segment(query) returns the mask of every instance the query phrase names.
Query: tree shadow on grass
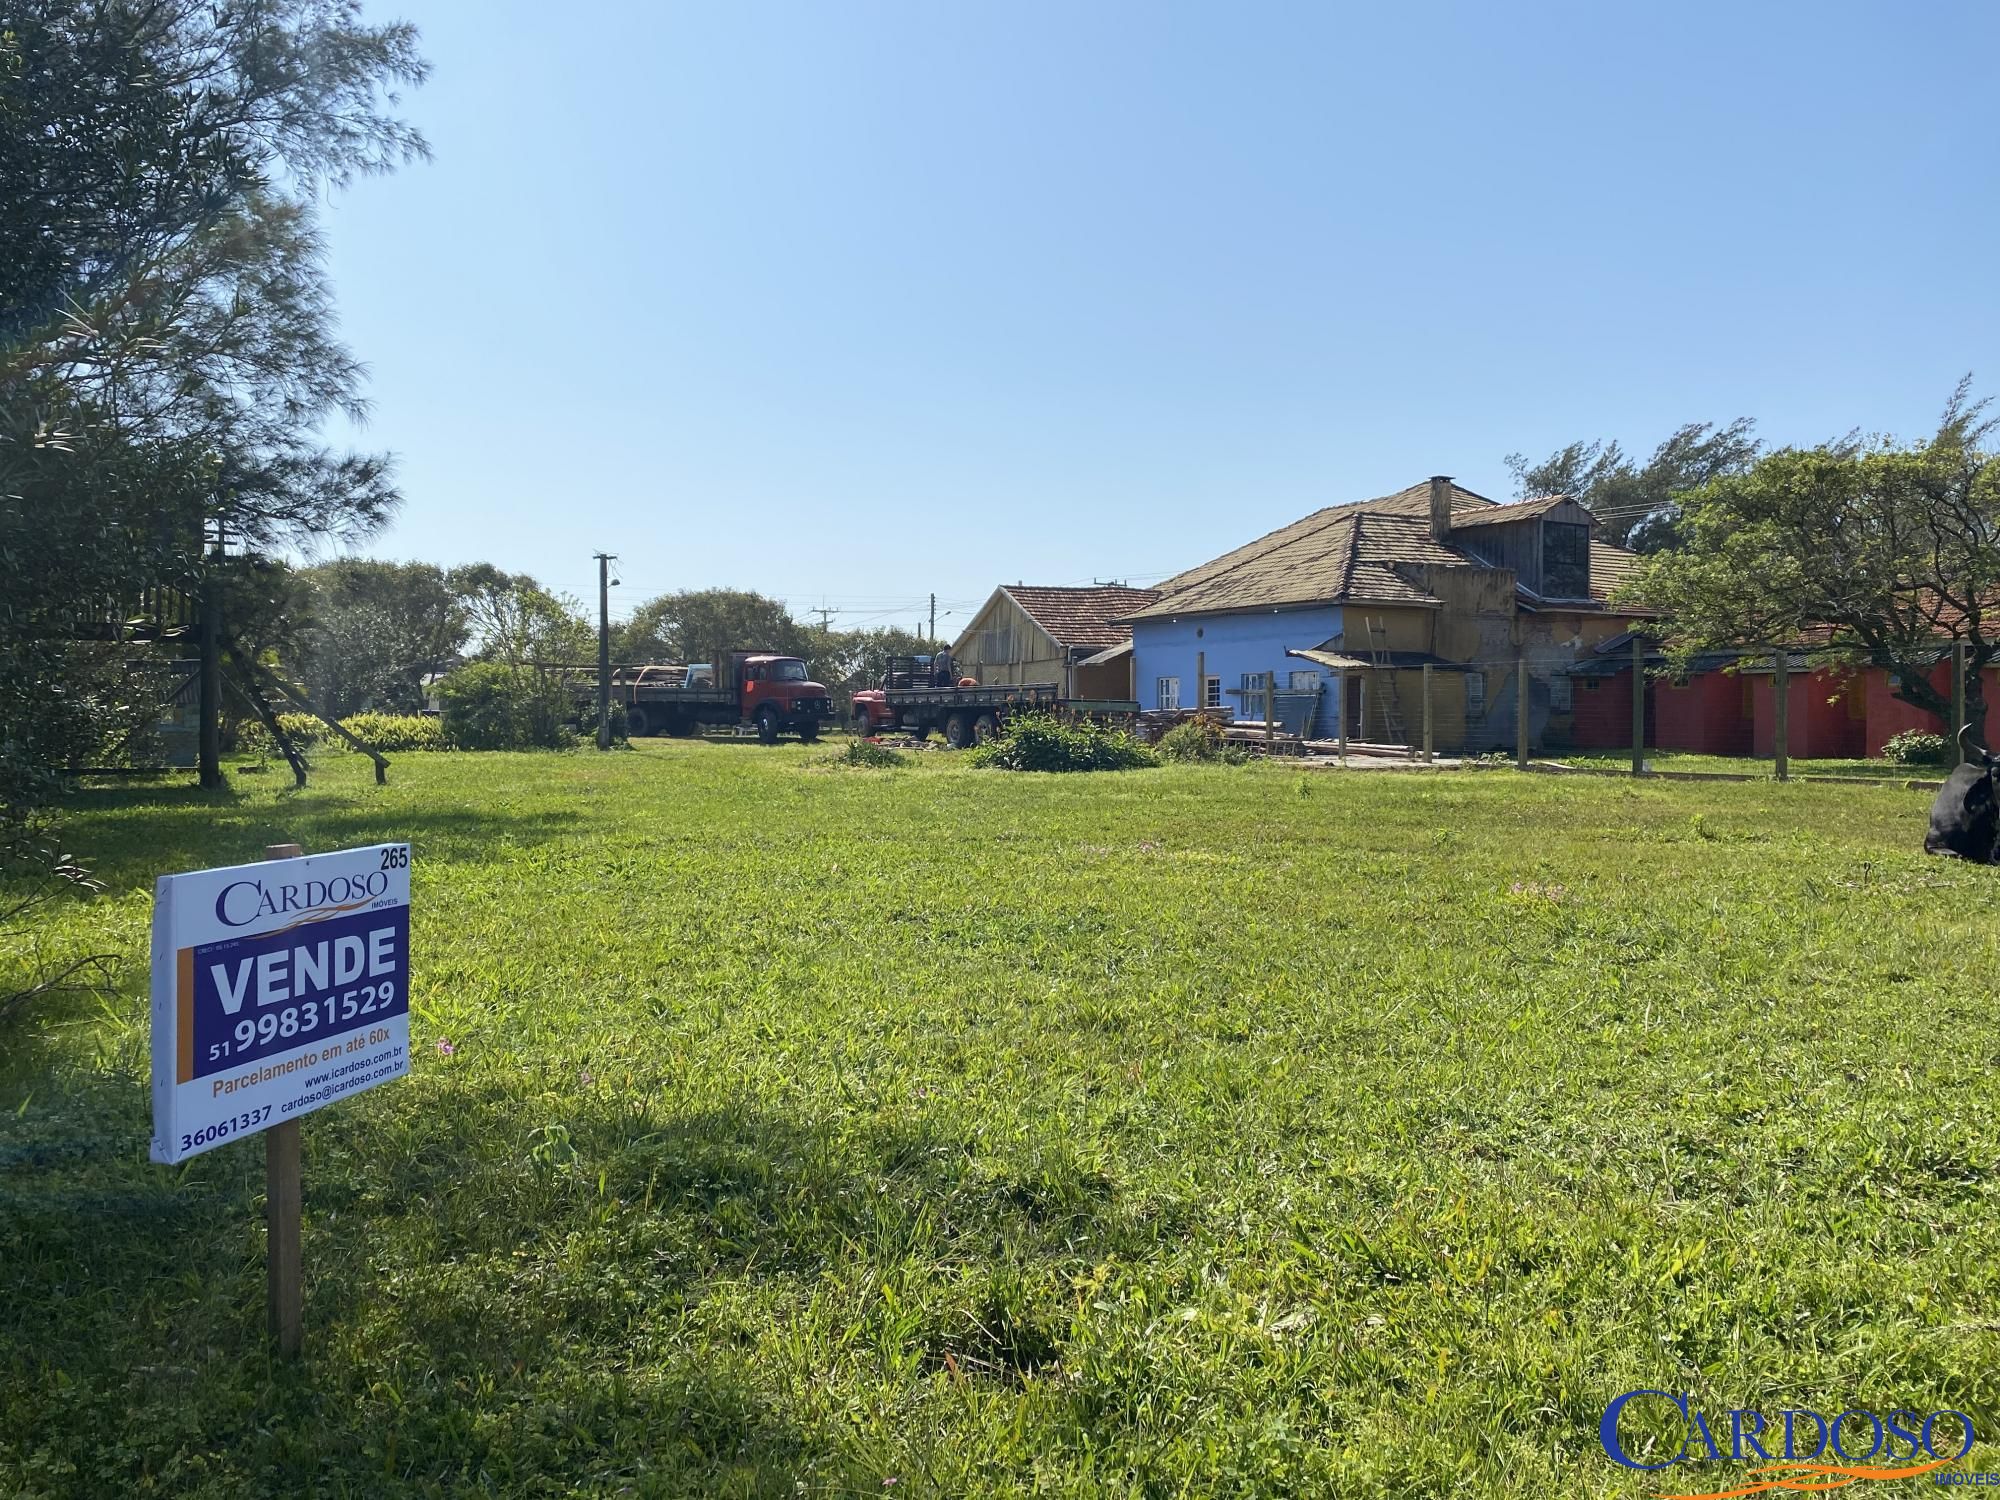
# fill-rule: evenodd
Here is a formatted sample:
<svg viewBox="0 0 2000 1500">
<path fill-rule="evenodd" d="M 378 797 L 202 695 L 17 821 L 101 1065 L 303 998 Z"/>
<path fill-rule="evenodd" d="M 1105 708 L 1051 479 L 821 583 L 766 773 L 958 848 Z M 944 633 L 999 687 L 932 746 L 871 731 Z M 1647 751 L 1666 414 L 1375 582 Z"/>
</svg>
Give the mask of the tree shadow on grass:
<svg viewBox="0 0 2000 1500">
<path fill-rule="evenodd" d="M 466 1487 L 756 1495 L 881 1488 L 847 1439 L 798 1409 L 795 1383 L 838 1354 L 813 1316 L 823 1295 L 884 1321 L 864 1336 L 913 1371 L 1012 1382 L 1060 1361 L 1066 1288 L 1023 1280 L 1020 1265 L 1058 1245 L 1087 1258 L 1113 1244 L 1111 1183 L 1061 1151 L 998 1161 L 950 1126 L 879 1120 L 808 1122 L 739 1101 L 688 1112 L 587 1088 L 559 1102 L 439 1069 L 304 1122 L 308 1356 L 297 1369 L 274 1368 L 264 1347 L 260 1145 L 246 1140 L 171 1169 L 147 1164 L 144 1087 L 103 1073 L 65 1080 L 0 1127 L 0 1468 L 39 1475 L 50 1493 L 125 1493 L 143 1476 L 199 1471 L 240 1492 L 388 1493 Z M 887 1314 L 878 1293 L 886 1275 L 905 1285 L 909 1306 Z"/>
<path fill-rule="evenodd" d="M 111 895 L 148 887 L 159 874 L 257 862 L 270 844 L 299 843 L 309 854 L 386 842 L 410 842 L 414 858 L 423 862 L 477 862 L 505 849 L 539 845 L 571 834 L 584 821 L 580 810 L 521 811 L 496 807 L 415 808 L 405 804 L 378 807 L 358 806 L 345 797 L 307 793 L 274 806 L 215 792 L 149 803 L 137 799 L 116 805 L 132 816 L 95 821 L 85 837 L 74 838 L 81 860 Z M 78 799 L 80 809 L 94 805 Z"/>
</svg>

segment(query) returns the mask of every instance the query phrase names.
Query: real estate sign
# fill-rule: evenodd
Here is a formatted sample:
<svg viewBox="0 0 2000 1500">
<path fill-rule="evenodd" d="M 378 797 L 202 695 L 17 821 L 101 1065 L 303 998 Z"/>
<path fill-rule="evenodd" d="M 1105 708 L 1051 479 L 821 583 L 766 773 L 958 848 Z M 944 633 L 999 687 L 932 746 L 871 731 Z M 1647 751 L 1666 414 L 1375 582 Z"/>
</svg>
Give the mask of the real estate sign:
<svg viewBox="0 0 2000 1500">
<path fill-rule="evenodd" d="M 151 1159 L 172 1164 L 408 1073 L 410 853 L 406 843 L 371 847 L 160 877 L 152 931 L 152 1051 L 154 1124 Z"/>
</svg>

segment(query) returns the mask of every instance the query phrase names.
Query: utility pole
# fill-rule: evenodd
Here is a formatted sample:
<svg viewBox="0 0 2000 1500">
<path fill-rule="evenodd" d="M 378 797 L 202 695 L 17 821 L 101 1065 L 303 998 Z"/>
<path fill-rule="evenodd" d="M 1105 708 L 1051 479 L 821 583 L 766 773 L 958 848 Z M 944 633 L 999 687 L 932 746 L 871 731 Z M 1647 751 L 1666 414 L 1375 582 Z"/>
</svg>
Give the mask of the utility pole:
<svg viewBox="0 0 2000 1500">
<path fill-rule="evenodd" d="M 608 596 L 610 584 L 610 563 L 615 555 L 599 553 L 594 555 L 600 564 L 600 621 L 598 651 L 598 719 L 597 742 L 599 750 L 608 750 L 611 745 L 610 702 L 610 666 Z"/>
<path fill-rule="evenodd" d="M 929 596 L 929 639 L 933 644 L 936 640 L 936 596 L 933 591 Z"/>
<path fill-rule="evenodd" d="M 832 616 L 838 612 L 831 608 L 822 606 L 812 608 L 807 611 L 821 616 L 820 623 L 823 631 L 830 631 L 830 623 Z"/>
</svg>

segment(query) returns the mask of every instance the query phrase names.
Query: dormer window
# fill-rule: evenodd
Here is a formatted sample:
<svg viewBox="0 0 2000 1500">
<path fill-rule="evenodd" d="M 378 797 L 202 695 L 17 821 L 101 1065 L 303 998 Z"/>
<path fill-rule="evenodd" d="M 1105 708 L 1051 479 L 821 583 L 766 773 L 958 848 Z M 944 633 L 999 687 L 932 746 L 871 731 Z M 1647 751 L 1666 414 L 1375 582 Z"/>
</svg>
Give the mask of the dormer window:
<svg viewBox="0 0 2000 1500">
<path fill-rule="evenodd" d="M 1590 525 L 1546 520 L 1542 523 L 1543 543 L 1542 593 L 1546 598 L 1581 599 L 1590 597 Z"/>
</svg>

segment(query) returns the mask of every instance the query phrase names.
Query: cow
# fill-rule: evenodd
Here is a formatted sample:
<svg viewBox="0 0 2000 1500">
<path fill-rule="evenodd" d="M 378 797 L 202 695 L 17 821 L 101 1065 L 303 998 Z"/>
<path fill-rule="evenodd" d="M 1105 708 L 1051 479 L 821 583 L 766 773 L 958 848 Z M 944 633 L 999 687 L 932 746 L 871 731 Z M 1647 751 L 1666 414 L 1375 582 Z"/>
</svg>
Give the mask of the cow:
<svg viewBox="0 0 2000 1500">
<path fill-rule="evenodd" d="M 2000 793 L 1996 789 L 1996 772 L 2000 772 L 2000 759 L 1974 746 L 1971 741 L 1972 725 L 1968 724 L 1960 729 L 1958 738 L 1962 759 L 1939 791 L 1931 808 L 1929 829 L 1924 844 L 1927 853 L 1988 864 L 2000 863 Z"/>
</svg>

